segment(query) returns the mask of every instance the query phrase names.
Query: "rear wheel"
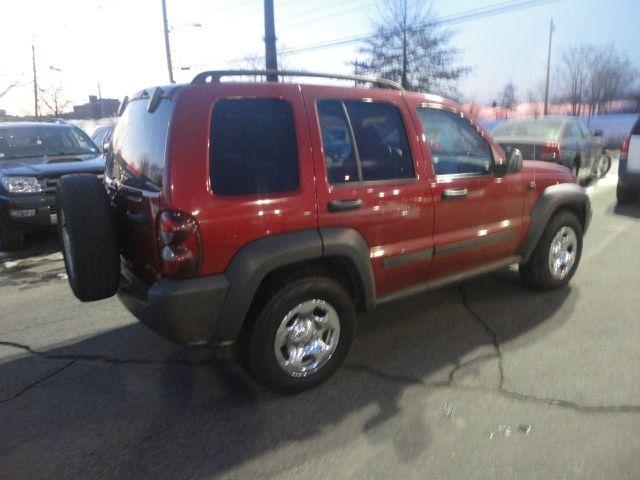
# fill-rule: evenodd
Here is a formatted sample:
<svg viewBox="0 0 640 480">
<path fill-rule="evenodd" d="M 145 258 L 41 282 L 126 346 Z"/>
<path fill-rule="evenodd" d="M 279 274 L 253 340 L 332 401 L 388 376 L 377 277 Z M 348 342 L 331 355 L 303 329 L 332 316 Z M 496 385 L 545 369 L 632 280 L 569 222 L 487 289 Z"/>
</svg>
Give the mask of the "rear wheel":
<svg viewBox="0 0 640 480">
<path fill-rule="evenodd" d="M 594 173 L 594 177 L 597 179 L 603 178 L 607 174 L 611 167 L 611 158 L 607 155 L 603 153 L 600 157 L 596 165 Z"/>
<path fill-rule="evenodd" d="M 58 209 L 58 228 L 68 280 L 76 297 L 82 301 L 95 301 L 113 296 L 118 289 L 120 278 L 120 268 L 119 253 L 112 223 L 109 202 L 103 183 L 96 176 L 87 174 L 75 174 L 62 177 L 58 183 L 56 194 Z"/>
<path fill-rule="evenodd" d="M 14 251 L 24 249 L 24 232 L 21 228 L 13 226 L 0 217 L 0 251 Z"/>
<path fill-rule="evenodd" d="M 346 289 L 335 280 L 325 277 L 306 277 L 283 286 L 272 294 L 269 301 L 259 311 L 247 340 L 245 362 L 251 375 L 260 382 L 275 390 L 292 393 L 308 389 L 321 383 L 334 373 L 346 356 L 352 339 L 355 323 L 355 311 L 352 299 Z"/>
<path fill-rule="evenodd" d="M 554 289 L 566 285 L 575 273 L 581 257 L 582 250 L 583 230 L 580 221 L 573 212 L 565 210 L 557 213 L 552 217 L 544 231 L 541 238 L 528 261 L 520 266 L 521 278 L 526 285 L 540 289 Z"/>
</svg>

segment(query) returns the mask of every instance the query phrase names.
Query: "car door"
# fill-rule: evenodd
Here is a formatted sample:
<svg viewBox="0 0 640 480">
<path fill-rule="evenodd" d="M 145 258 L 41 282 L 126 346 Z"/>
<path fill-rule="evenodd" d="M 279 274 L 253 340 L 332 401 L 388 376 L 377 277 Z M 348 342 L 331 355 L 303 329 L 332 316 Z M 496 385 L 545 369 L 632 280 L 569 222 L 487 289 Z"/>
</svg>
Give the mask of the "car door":
<svg viewBox="0 0 640 480">
<path fill-rule="evenodd" d="M 573 153 L 573 159 L 580 157 L 580 171 L 582 175 L 586 171 L 590 171 L 592 160 L 588 139 L 585 138 L 577 122 L 572 120 L 571 120 L 566 123 L 565 130 L 565 141 L 569 151 Z"/>
<path fill-rule="evenodd" d="M 583 134 L 584 150 L 588 151 L 589 164 L 593 170 L 595 164 L 599 161 L 604 143 L 602 137 L 595 136 L 587 125 L 580 121 L 576 121 L 577 124 Z"/>
<path fill-rule="evenodd" d="M 320 229 L 336 227 L 357 231 L 367 243 L 376 283 L 376 295 L 382 296 L 412 285 L 425 282 L 433 251 L 433 202 L 414 126 L 404 107 L 400 93 L 393 91 L 377 91 L 373 95 L 362 89 L 334 89 L 330 87 L 301 86 L 309 115 L 316 173 L 318 208 L 318 221 Z"/>
<path fill-rule="evenodd" d="M 472 123 L 458 109 L 438 104 L 425 104 L 415 103 L 413 107 L 416 121 L 422 130 L 421 135 L 425 150 L 430 157 L 433 173 L 431 185 L 434 197 L 434 256 L 429 274 L 430 282 L 507 259 L 513 255 L 524 234 L 523 217 L 526 186 L 521 173 L 511 173 L 497 178 L 492 172 L 495 158 L 503 154 L 496 145 L 491 143 L 482 129 Z"/>
</svg>

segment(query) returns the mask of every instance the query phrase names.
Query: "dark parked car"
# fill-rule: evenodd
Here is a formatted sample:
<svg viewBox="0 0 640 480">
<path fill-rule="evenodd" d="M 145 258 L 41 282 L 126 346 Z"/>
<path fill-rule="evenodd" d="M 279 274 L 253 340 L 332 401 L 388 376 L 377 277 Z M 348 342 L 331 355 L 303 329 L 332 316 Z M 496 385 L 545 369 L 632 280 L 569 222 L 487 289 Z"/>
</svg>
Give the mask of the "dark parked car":
<svg viewBox="0 0 640 480">
<path fill-rule="evenodd" d="M 24 122 L 20 123 L 0 123 L 0 250 L 17 250 L 22 248 L 25 232 L 36 227 L 55 225 L 57 221 L 57 212 L 54 194 L 58 180 L 62 175 L 74 173 L 89 173 L 102 175 L 104 171 L 104 160 L 95 144 L 91 140 L 79 127 L 64 123 Z"/>
<path fill-rule="evenodd" d="M 617 198 L 620 203 L 628 203 L 640 197 L 640 119 L 638 119 L 629 135 L 626 136 L 621 149 L 618 175 Z"/>
<path fill-rule="evenodd" d="M 524 159 L 541 160 L 562 164 L 570 169 L 581 180 L 592 178 L 601 178 L 609 171 L 611 164 L 611 159 L 605 147 L 605 143 L 600 130 L 591 131 L 588 126 L 578 119 L 570 117 L 545 117 L 537 119 L 523 119 L 506 121 L 493 128 L 492 135 L 507 153 L 516 148 L 521 151 Z"/>
<path fill-rule="evenodd" d="M 590 200 L 567 168 L 541 162 L 524 162 L 516 151 L 509 158 L 485 131 L 464 115 L 459 105 L 436 96 L 409 92 L 393 82 L 379 79 L 369 81 L 395 88 L 356 88 L 288 83 L 220 83 L 220 72 L 203 72 L 189 84 L 150 88 L 133 95 L 115 130 L 107 158 L 105 185 L 90 175 L 65 175 L 57 187 L 61 218 L 59 226 L 68 278 L 73 292 L 82 301 L 92 301 L 118 294 L 126 307 L 151 328 L 179 344 L 232 346 L 255 378 L 278 390 L 299 391 L 322 382 L 337 369 L 349 350 L 357 311 L 365 312 L 390 301 L 517 263 L 524 283 L 544 290 L 567 285 L 580 263 L 583 237 L 591 218 Z"/>
<path fill-rule="evenodd" d="M 104 152 L 108 147 L 110 143 L 114 125 L 104 125 L 96 128 L 91 135 L 93 142 L 97 145 L 100 150 Z"/>
</svg>

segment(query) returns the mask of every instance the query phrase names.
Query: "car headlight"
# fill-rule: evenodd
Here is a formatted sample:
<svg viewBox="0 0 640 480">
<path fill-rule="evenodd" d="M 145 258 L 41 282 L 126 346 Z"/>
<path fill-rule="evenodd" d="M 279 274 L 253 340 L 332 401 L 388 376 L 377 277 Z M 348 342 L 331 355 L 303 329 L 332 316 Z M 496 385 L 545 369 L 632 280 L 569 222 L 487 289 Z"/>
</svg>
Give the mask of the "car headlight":
<svg viewBox="0 0 640 480">
<path fill-rule="evenodd" d="M 42 192 L 42 186 L 35 177 L 13 176 L 6 176 L 1 179 L 1 182 L 4 188 L 10 193 L 38 193 Z"/>
</svg>

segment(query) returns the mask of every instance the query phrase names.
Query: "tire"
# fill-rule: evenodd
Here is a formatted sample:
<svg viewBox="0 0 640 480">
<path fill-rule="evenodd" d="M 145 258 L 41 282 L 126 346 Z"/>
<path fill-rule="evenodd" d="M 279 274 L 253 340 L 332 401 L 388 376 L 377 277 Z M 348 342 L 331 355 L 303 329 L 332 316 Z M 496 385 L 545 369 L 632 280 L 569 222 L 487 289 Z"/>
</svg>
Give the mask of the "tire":
<svg viewBox="0 0 640 480">
<path fill-rule="evenodd" d="M 633 192 L 630 188 L 622 185 L 618 182 L 616 191 L 617 203 L 624 205 L 632 203 L 635 199 Z"/>
<path fill-rule="evenodd" d="M 575 274 L 581 258 L 583 239 L 583 228 L 578 218 L 573 212 L 566 210 L 560 210 L 550 219 L 540 239 L 528 261 L 520 265 L 521 278 L 524 284 L 537 289 L 546 290 L 559 288 L 565 286 Z M 564 253 L 565 247 L 568 253 L 558 257 L 556 265 L 560 266 L 559 270 L 553 270 L 551 258 L 553 254 L 552 247 L 556 248 L 560 246 L 559 252 Z M 558 240 L 559 236 L 568 241 Z"/>
<path fill-rule="evenodd" d="M 10 224 L 0 217 L 0 251 L 13 251 L 22 250 L 24 247 L 24 231 L 21 229 Z"/>
<path fill-rule="evenodd" d="M 611 159 L 607 154 L 602 153 L 596 164 L 594 169 L 592 173 L 592 177 L 597 180 L 598 179 L 604 178 L 609 171 L 611 167 Z"/>
<path fill-rule="evenodd" d="M 247 319 L 253 322 L 246 343 L 243 360 L 250 374 L 259 382 L 276 391 L 284 393 L 296 393 L 313 387 L 327 380 L 337 369 L 346 357 L 352 340 L 355 323 L 355 310 L 353 301 L 347 290 L 336 281 L 327 277 L 315 276 L 295 280 L 273 291 L 268 300 L 253 319 Z M 304 347 L 314 344 L 327 346 L 328 356 L 318 355 L 305 355 L 298 364 L 285 365 L 295 351 L 302 352 Z M 324 327 L 334 327 L 323 331 L 318 328 L 318 323 L 310 318 L 318 318 Z M 318 317 L 311 317 L 312 312 Z"/>
<path fill-rule="evenodd" d="M 120 280 L 120 266 L 119 251 L 112 223 L 109 202 L 103 183 L 95 175 L 85 174 L 74 174 L 61 177 L 55 194 L 58 208 L 58 229 L 66 270 L 71 288 L 76 297 L 84 302 L 100 300 L 113 296 L 117 291 Z"/>
</svg>

